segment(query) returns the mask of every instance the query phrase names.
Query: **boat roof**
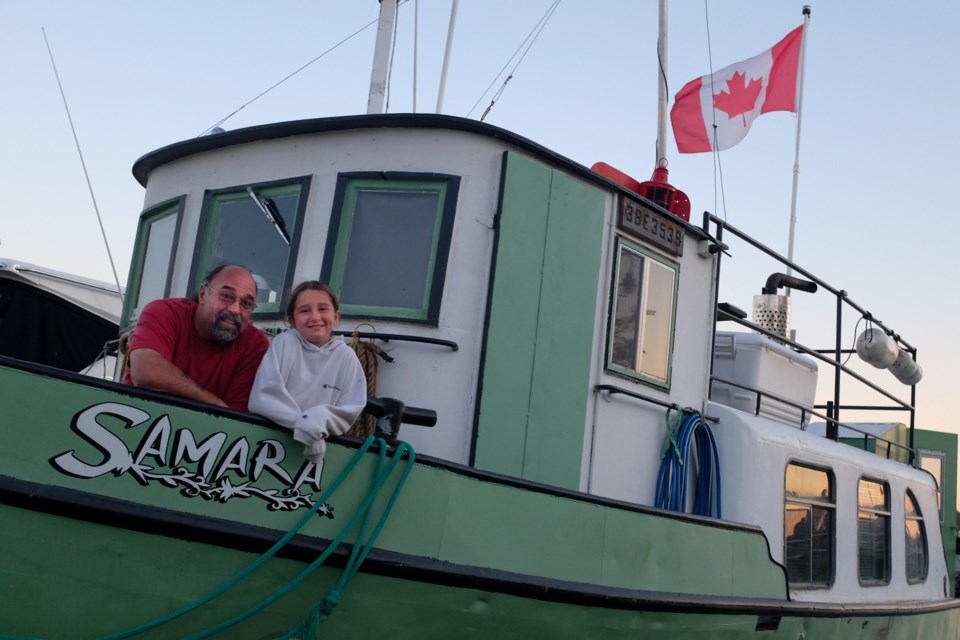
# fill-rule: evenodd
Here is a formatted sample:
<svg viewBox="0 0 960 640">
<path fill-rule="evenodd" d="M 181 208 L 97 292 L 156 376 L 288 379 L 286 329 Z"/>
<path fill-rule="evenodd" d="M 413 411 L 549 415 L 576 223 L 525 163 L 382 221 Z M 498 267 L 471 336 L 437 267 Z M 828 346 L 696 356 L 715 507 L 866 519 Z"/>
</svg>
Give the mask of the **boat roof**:
<svg viewBox="0 0 960 640">
<path fill-rule="evenodd" d="M 871 436 L 883 436 L 892 430 L 899 426 L 905 427 L 904 423 L 894 422 L 882 422 L 878 423 L 870 422 L 849 423 L 860 431 L 856 431 L 841 425 L 838 431 L 838 437 L 847 438 L 854 438 L 863 437 L 865 434 Z M 826 423 L 822 422 L 817 422 L 808 424 L 807 430 L 818 435 L 826 436 Z"/>
<path fill-rule="evenodd" d="M 454 116 L 431 114 L 365 114 L 357 115 L 307 119 L 264 124 L 211 134 L 171 144 L 146 154 L 135 162 L 132 171 L 134 176 L 142 186 L 146 186 L 148 175 L 157 167 L 190 155 L 241 144 L 308 134 L 371 128 L 396 128 L 445 129 L 467 132 L 503 140 L 521 147 L 538 155 L 549 156 L 552 161 L 578 168 L 593 178 L 600 178 L 598 174 L 528 139 L 501 128 L 475 120 Z"/>
<path fill-rule="evenodd" d="M 119 324 L 122 309 L 121 292 L 118 292 L 116 285 L 12 259 L 0 258 L 0 278 L 17 281 L 62 299 L 115 324 Z"/>
<path fill-rule="evenodd" d="M 589 182 L 636 198 L 636 193 L 580 164 L 529 139 L 504 129 L 472 119 L 438 114 L 366 114 L 297 120 L 253 126 L 211 134 L 171 144 L 143 155 L 133 165 L 132 174 L 144 188 L 152 171 L 164 165 L 192 155 L 243 144 L 311 134 L 364 129 L 407 128 L 448 130 L 468 133 L 501 140 Z M 667 213 L 678 224 L 684 225 L 689 233 L 701 239 L 707 237 L 701 228 L 674 216 L 654 203 L 648 202 L 649 206 Z"/>
</svg>

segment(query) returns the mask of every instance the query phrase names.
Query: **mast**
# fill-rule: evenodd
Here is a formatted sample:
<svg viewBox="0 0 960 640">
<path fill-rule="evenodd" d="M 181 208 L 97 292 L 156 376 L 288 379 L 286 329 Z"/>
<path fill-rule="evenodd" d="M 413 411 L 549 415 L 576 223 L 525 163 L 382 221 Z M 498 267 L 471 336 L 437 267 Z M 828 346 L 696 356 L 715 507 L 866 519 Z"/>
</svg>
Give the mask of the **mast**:
<svg viewBox="0 0 960 640">
<path fill-rule="evenodd" d="M 393 48 L 398 0 L 381 0 L 377 34 L 371 75 L 371 79 L 367 113 L 372 114 L 383 113 L 386 98 Z"/>
<path fill-rule="evenodd" d="M 657 133 L 655 167 L 666 166 L 666 136 L 667 104 L 668 98 L 666 80 L 667 58 L 667 0 L 659 0 L 659 27 L 657 47 L 658 69 L 658 126 Z"/>
<path fill-rule="evenodd" d="M 414 30 L 413 53 L 413 81 L 412 104 L 412 112 L 417 113 L 417 75 L 418 47 L 418 33 L 419 11 L 419 0 L 414 0 Z"/>
<path fill-rule="evenodd" d="M 451 10 L 441 76 L 436 109 L 436 113 L 442 113 L 443 103 L 449 63 L 455 29 L 459 0 L 453 0 Z"/>
</svg>

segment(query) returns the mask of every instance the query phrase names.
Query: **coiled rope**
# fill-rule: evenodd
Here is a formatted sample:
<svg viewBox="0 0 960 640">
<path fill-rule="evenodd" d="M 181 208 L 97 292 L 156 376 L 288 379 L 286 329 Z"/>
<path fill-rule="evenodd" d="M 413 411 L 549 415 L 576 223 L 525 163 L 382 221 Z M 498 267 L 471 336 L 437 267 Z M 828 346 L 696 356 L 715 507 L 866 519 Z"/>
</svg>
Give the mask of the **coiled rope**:
<svg viewBox="0 0 960 640">
<path fill-rule="evenodd" d="M 378 463 L 369 492 L 354 514 L 322 553 L 299 574 L 265 598 L 237 616 L 189 636 L 183 640 L 198 640 L 212 636 L 243 621 L 287 594 L 318 568 L 334 552 L 353 529 L 360 523 L 360 529 L 349 558 L 337 583 L 318 604 L 313 607 L 298 627 L 280 638 L 287 640 L 294 637 L 316 637 L 316 625 L 331 613 L 339 602 L 341 593 L 369 553 L 387 520 L 415 462 L 415 451 L 406 443 L 400 442 L 387 462 L 387 444 L 383 439 L 370 436 L 365 440 L 349 463 L 328 488 L 294 526 L 267 551 L 231 579 L 193 602 L 171 613 L 135 628 L 108 636 L 101 640 L 124 640 L 164 625 L 208 603 L 238 584 L 264 564 L 300 531 L 350 474 L 371 446 L 376 443 L 379 449 Z M 366 539 L 373 506 L 381 490 L 393 474 L 396 467 L 405 456 L 407 463 L 372 531 Z M 40 639 L 1 635 L 0 640 L 36 640 Z"/>
<path fill-rule="evenodd" d="M 365 376 L 368 396 L 376 396 L 377 376 L 379 363 L 377 357 L 387 357 L 381 348 L 372 341 L 364 342 L 360 340 L 359 331 L 360 327 L 366 325 L 375 331 L 375 327 L 367 323 L 363 323 L 354 328 L 349 346 L 354 350 L 362 366 Z M 374 433 L 377 422 L 377 417 L 362 412 L 345 435 L 364 438 Z"/>
<path fill-rule="evenodd" d="M 121 360 L 121 364 L 117 380 L 117 382 L 123 382 L 126 370 L 129 368 L 129 340 L 133 331 L 128 331 L 120 335 L 118 341 L 118 356 Z"/>
<path fill-rule="evenodd" d="M 684 410 L 678 405 L 666 412 L 667 435 L 658 476 L 655 503 L 656 507 L 679 512 L 686 512 L 688 474 L 692 471 L 697 477 L 697 485 L 694 492 L 693 514 L 721 518 L 721 490 L 719 457 L 715 439 L 709 426 L 697 411 L 691 411 L 683 418 Z M 696 443 L 696 463 L 691 463 L 691 446 Z"/>
</svg>

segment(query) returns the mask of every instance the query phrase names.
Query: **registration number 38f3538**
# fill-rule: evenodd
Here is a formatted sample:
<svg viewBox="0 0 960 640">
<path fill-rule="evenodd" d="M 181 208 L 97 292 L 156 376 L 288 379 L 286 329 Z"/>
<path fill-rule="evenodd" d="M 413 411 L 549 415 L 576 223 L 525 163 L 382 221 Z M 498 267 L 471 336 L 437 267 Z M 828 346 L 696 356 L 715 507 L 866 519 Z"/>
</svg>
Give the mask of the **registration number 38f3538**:
<svg viewBox="0 0 960 640">
<path fill-rule="evenodd" d="M 684 227 L 649 207 L 621 196 L 618 224 L 618 228 L 658 247 L 676 256 L 681 256 L 683 251 Z"/>
</svg>

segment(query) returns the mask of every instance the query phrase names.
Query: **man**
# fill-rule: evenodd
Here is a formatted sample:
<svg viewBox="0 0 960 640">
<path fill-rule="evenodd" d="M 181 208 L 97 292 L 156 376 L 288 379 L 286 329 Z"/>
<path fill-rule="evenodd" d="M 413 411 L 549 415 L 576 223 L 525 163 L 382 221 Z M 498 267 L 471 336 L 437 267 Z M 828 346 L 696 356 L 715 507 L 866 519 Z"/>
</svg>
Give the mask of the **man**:
<svg viewBox="0 0 960 640">
<path fill-rule="evenodd" d="M 204 278 L 197 295 L 197 300 L 178 298 L 153 301 L 143 309 L 129 342 L 129 365 L 124 376 L 124 382 L 137 387 L 174 394 L 211 404 L 246 411 L 251 388 L 259 365 L 268 347 L 268 340 L 260 330 L 251 325 L 250 318 L 256 306 L 257 286 L 249 271 L 240 266 L 227 264 L 214 269 Z"/>
</svg>

